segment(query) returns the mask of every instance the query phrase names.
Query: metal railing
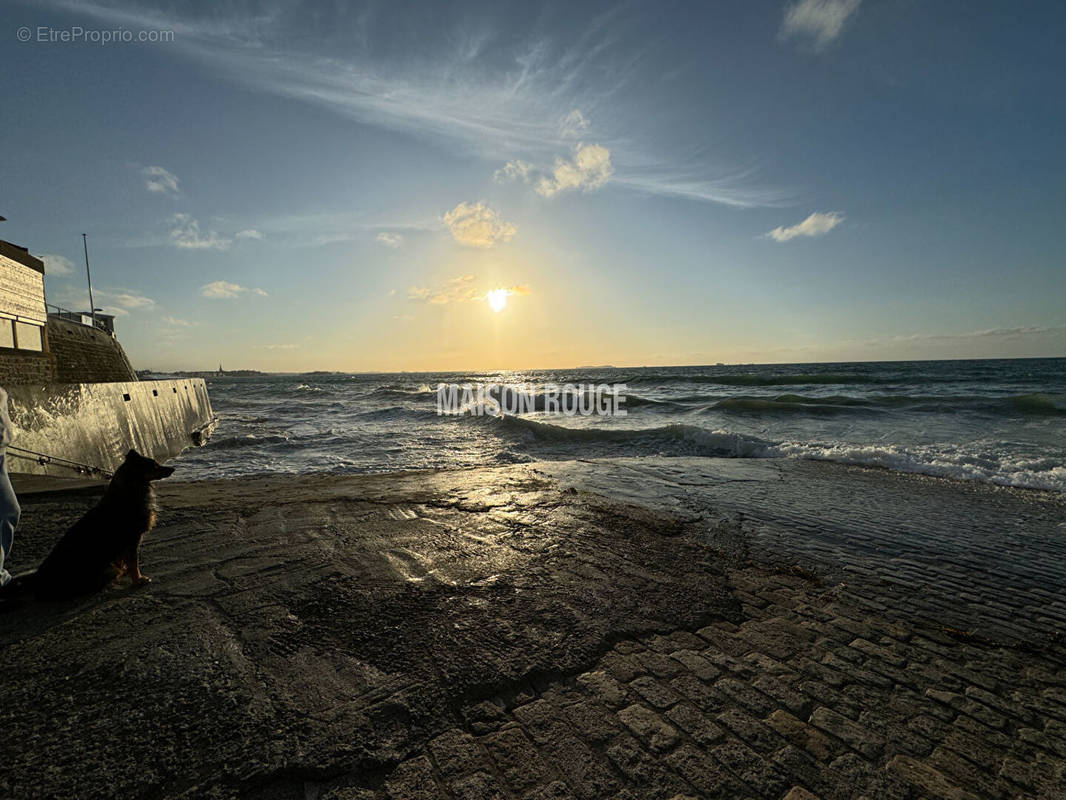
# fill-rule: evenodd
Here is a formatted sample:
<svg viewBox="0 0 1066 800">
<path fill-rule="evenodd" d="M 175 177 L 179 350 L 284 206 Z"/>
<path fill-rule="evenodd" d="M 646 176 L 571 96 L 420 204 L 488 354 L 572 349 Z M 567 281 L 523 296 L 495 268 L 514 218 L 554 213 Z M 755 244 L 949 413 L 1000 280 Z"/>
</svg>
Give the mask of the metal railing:
<svg viewBox="0 0 1066 800">
<path fill-rule="evenodd" d="M 113 336 L 113 331 L 105 324 L 104 320 L 97 318 L 93 319 L 91 314 L 84 312 L 77 312 L 45 302 L 45 305 L 47 314 L 56 316 L 66 321 L 93 327 L 94 323 L 96 328 Z M 87 323 L 83 320 L 88 319 L 91 321 Z"/>
</svg>

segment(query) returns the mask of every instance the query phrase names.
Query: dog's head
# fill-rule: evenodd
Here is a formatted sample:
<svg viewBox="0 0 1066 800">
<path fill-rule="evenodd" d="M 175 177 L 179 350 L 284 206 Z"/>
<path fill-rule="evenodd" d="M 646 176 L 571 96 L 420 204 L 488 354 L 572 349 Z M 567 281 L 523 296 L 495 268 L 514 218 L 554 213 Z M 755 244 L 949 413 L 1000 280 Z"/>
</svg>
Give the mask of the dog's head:
<svg viewBox="0 0 1066 800">
<path fill-rule="evenodd" d="M 174 468 L 161 465 L 153 459 L 140 454 L 134 449 L 130 449 L 127 454 L 125 460 L 116 473 L 116 478 L 121 474 L 124 479 L 134 482 L 145 483 L 168 477 L 173 474 Z"/>
</svg>

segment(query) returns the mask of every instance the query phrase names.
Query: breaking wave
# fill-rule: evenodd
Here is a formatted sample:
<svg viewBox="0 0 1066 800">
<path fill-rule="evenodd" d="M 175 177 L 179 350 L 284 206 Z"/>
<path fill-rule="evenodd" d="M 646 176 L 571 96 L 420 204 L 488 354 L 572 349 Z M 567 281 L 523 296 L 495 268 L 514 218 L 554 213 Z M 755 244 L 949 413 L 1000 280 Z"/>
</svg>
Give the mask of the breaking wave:
<svg viewBox="0 0 1066 800">
<path fill-rule="evenodd" d="M 840 442 L 807 442 L 773 441 L 754 436 L 681 424 L 633 429 L 605 428 L 575 428 L 519 417 L 471 418 L 483 424 L 497 425 L 505 435 L 519 439 L 531 455 L 544 458 L 573 456 L 571 449 L 585 457 L 652 456 L 694 456 L 740 458 L 790 458 L 825 461 L 1025 488 L 1066 491 L 1066 465 L 1049 458 L 1029 458 L 1005 455 L 1000 443 L 990 443 L 986 446 L 859 444 Z"/>
<path fill-rule="evenodd" d="M 737 413 L 769 414 L 778 413 L 819 415 L 868 411 L 899 410 L 942 413 L 969 412 L 1010 416 L 1025 415 L 1051 415 L 1066 414 L 1066 400 L 1047 394 L 1027 394 L 1002 397 L 967 395 L 874 395 L 859 397 L 837 395 L 822 397 L 787 394 L 770 397 L 746 396 L 727 397 L 723 399 L 707 398 L 714 401 L 708 408 L 715 410 Z"/>
</svg>

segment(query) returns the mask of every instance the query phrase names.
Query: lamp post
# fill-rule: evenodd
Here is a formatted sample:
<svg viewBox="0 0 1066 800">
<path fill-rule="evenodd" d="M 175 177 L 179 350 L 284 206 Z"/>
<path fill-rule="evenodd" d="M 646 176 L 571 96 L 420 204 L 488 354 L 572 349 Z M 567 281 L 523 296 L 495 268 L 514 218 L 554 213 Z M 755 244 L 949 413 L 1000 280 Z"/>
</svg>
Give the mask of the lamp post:
<svg viewBox="0 0 1066 800">
<path fill-rule="evenodd" d="M 83 245 L 85 257 L 86 268 L 92 323 L 94 330 L 96 327 L 96 318 L 95 307 L 93 299 L 91 279 L 87 246 L 87 235 L 83 232 Z"/>
</svg>

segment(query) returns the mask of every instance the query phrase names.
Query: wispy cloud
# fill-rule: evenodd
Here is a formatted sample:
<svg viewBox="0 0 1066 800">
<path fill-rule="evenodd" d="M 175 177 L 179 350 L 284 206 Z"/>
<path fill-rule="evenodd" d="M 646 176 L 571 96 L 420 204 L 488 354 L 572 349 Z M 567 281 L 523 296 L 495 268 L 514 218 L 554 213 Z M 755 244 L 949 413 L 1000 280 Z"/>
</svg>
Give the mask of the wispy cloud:
<svg viewBox="0 0 1066 800">
<path fill-rule="evenodd" d="M 815 212 L 798 224 L 788 227 L 778 227 L 768 232 L 766 236 L 778 242 L 785 242 L 797 237 L 816 237 L 824 235 L 841 223 L 844 219 L 843 215 L 835 212 L 825 213 Z"/>
<path fill-rule="evenodd" d="M 300 345 L 293 343 L 281 343 L 279 344 L 268 344 L 254 345 L 254 348 L 271 351 L 285 351 L 298 349 Z"/>
<path fill-rule="evenodd" d="M 402 235 L 391 232 L 379 232 L 375 237 L 375 241 L 382 245 L 393 249 L 398 248 L 402 245 L 404 240 Z"/>
<path fill-rule="evenodd" d="M 886 343 L 917 342 L 935 342 L 959 340 L 1012 340 L 1033 337 L 1061 336 L 1066 334 L 1066 324 L 1055 326 L 1027 326 L 984 329 L 960 333 L 945 334 L 917 333 L 892 337 L 887 339 L 867 340 L 862 343 L 872 346 Z"/>
<path fill-rule="evenodd" d="M 452 210 L 444 214 L 442 219 L 455 241 L 466 246 L 478 248 L 489 248 L 510 240 L 518 230 L 513 224 L 502 221 L 495 210 L 480 202 L 476 203 L 461 202 Z"/>
<path fill-rule="evenodd" d="M 171 316 L 167 314 L 161 318 L 161 324 L 151 326 L 155 339 L 161 346 L 172 347 L 176 345 L 184 338 L 187 331 L 193 325 L 189 321 Z"/>
<path fill-rule="evenodd" d="M 559 130 L 560 136 L 564 138 L 581 138 L 589 128 L 589 122 L 579 109 L 574 109 L 564 116 L 560 123 Z"/>
<path fill-rule="evenodd" d="M 408 234 L 439 233 L 441 226 L 440 217 L 428 216 L 423 219 L 408 219 L 391 216 L 371 216 L 361 212 L 345 211 L 329 213 L 289 214 L 270 217 L 257 217 L 254 229 L 263 239 L 303 247 L 314 247 L 350 241 L 365 241 L 368 235 L 375 238 L 379 232 L 386 232 L 408 239 Z M 134 246 L 150 246 L 172 242 L 168 236 L 164 241 L 149 238 L 130 243 Z M 215 234 L 215 238 L 223 242 L 231 238 L 224 232 Z M 217 221 L 217 226 L 222 226 L 224 221 Z M 248 240 L 255 238 L 246 236 L 241 238 Z M 233 239 L 238 239 L 237 234 L 233 234 Z"/>
<path fill-rule="evenodd" d="M 73 262 L 64 256 L 56 254 L 41 254 L 39 257 L 44 261 L 45 267 L 45 274 L 53 276 L 63 276 L 72 274 L 74 267 Z"/>
<path fill-rule="evenodd" d="M 171 194 L 175 195 L 180 193 L 180 186 L 178 177 L 172 172 L 161 166 L 148 166 L 141 169 L 142 176 L 145 180 L 145 187 L 149 192 L 163 194 Z"/>
<path fill-rule="evenodd" d="M 476 278 L 471 274 L 465 274 L 450 279 L 443 284 L 433 287 L 423 287 L 413 286 L 408 289 L 407 296 L 409 300 L 424 302 L 437 305 L 474 300 L 484 297 L 484 292 L 474 285 Z"/>
<path fill-rule="evenodd" d="M 238 297 L 245 294 L 253 294 L 261 296 L 267 296 L 266 292 L 259 288 L 253 288 L 245 287 L 235 283 L 219 280 L 201 286 L 200 293 L 203 297 L 211 299 L 230 299 Z"/>
<path fill-rule="evenodd" d="M 779 33 L 780 39 L 789 39 L 795 37 L 809 42 L 815 50 L 821 50 L 839 36 L 847 20 L 859 8 L 860 0 L 801 0 L 787 7 Z"/>
<path fill-rule="evenodd" d="M 122 290 L 102 293 L 105 299 L 109 298 L 111 302 L 125 309 L 131 310 L 138 309 L 146 309 L 154 307 L 155 301 L 148 297 L 134 291 Z M 97 292 L 98 297 L 101 294 Z"/>
<path fill-rule="evenodd" d="M 183 249 L 210 249 L 223 250 L 228 248 L 232 243 L 231 239 L 220 235 L 214 231 L 202 232 L 198 221 L 188 214 L 184 213 L 177 213 L 171 219 L 171 229 L 169 235 L 171 243 L 176 247 Z"/>
<path fill-rule="evenodd" d="M 502 293 L 505 297 L 530 295 L 532 292 L 528 285 L 513 285 L 515 286 L 492 289 L 485 295 L 481 295 L 478 299 L 493 294 Z"/>
<path fill-rule="evenodd" d="M 405 34 L 405 51 L 418 56 L 400 59 L 379 55 L 389 48 L 370 47 L 370 43 L 398 33 L 380 28 L 382 16 L 367 12 L 347 15 L 335 29 L 344 31 L 346 55 L 338 57 L 339 47 L 301 48 L 303 37 L 292 36 L 296 13 L 279 4 L 257 15 L 234 15 L 225 4 L 211 15 L 196 15 L 171 6 L 154 12 L 121 0 L 108 3 L 55 2 L 70 11 L 112 24 L 177 30 L 179 36 L 169 51 L 210 66 L 217 74 L 258 91 L 296 99 L 370 125 L 432 140 L 435 144 L 500 162 L 517 159 L 547 164 L 569 138 L 580 138 L 591 129 L 589 118 L 612 120 L 613 127 L 598 128 L 596 138 L 611 154 L 619 186 L 641 192 L 737 206 L 780 205 L 786 194 L 765 186 L 753 171 L 681 156 L 650 130 L 642 135 L 619 114 L 595 115 L 596 110 L 639 88 L 637 64 L 653 45 L 618 7 L 549 38 L 537 27 L 524 36 L 487 24 L 474 32 L 457 21 L 454 31 L 426 30 Z M 825 1 L 826 6 L 849 5 L 856 0 Z"/>
<path fill-rule="evenodd" d="M 155 300 L 134 289 L 102 287 L 97 286 L 93 287 L 93 297 L 96 307 L 105 313 L 120 317 L 130 316 L 131 311 L 153 311 L 157 306 Z M 84 289 L 68 283 L 52 296 L 50 292 L 50 301 L 57 301 L 62 306 L 76 310 L 81 309 L 88 311 L 88 296 Z"/>
<path fill-rule="evenodd" d="M 234 234 L 234 238 L 238 240 L 260 240 L 264 238 L 263 234 L 259 231 L 255 229 L 243 229 Z"/>
<path fill-rule="evenodd" d="M 528 182 L 534 169 L 532 165 L 519 159 L 507 162 L 503 167 L 496 170 L 493 176 L 495 181 L 500 182 L 513 181 Z"/>
<path fill-rule="evenodd" d="M 437 305 L 484 300 L 490 292 L 503 292 L 507 296 L 524 296 L 532 293 L 530 287 L 524 284 L 501 288 L 486 289 L 476 283 L 476 277 L 472 274 L 464 274 L 452 278 L 442 284 L 433 287 L 423 286 L 411 286 L 407 292 L 407 299 Z M 396 318 L 410 318 L 406 316 L 397 316 Z"/>
</svg>

